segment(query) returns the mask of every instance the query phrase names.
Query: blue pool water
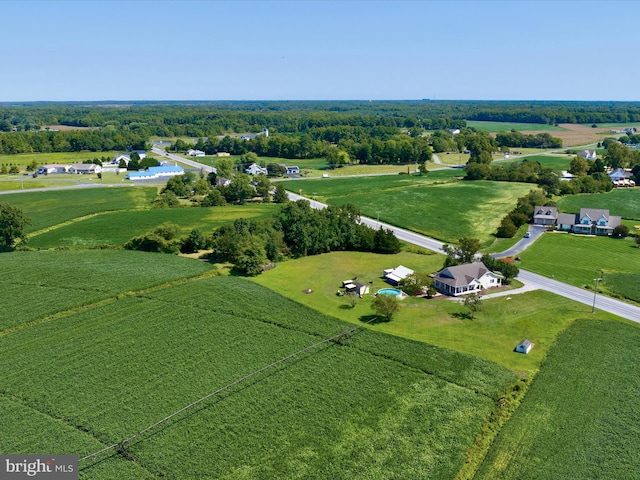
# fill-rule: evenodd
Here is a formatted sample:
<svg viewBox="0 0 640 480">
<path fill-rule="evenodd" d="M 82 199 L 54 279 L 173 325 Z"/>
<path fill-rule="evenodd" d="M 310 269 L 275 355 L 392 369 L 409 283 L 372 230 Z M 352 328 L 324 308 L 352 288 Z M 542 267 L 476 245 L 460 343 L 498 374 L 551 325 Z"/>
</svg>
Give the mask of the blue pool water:
<svg viewBox="0 0 640 480">
<path fill-rule="evenodd" d="M 384 295 L 388 295 L 401 296 L 402 292 L 400 290 L 392 288 L 385 288 L 378 290 L 378 294 Z"/>
</svg>

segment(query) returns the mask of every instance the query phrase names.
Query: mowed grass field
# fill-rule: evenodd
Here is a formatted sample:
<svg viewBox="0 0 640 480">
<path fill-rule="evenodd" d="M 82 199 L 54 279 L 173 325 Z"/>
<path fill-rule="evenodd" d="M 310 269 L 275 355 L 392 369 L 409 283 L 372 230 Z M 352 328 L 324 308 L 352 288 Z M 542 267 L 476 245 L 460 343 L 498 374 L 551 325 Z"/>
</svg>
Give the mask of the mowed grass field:
<svg viewBox="0 0 640 480">
<path fill-rule="evenodd" d="M 532 131 L 548 131 L 553 135 L 553 131 L 562 131 L 566 129 L 552 125 L 532 123 L 506 122 L 480 121 L 466 120 L 467 127 L 471 127 L 481 131 L 494 132 L 501 132 L 514 130 L 523 132 Z"/>
<path fill-rule="evenodd" d="M 194 401 L 262 367 L 353 326 L 303 306 L 242 278 L 201 276 L 176 280 L 176 272 L 194 274 L 188 263 L 204 266 L 198 262 L 171 256 L 177 263 L 165 263 L 166 255 L 140 253 L 137 262 L 120 251 L 104 251 L 103 269 L 94 269 L 90 263 L 77 262 L 75 271 L 46 272 L 46 280 L 40 276 L 42 263 L 62 262 L 61 252 L 27 252 L 10 261 L 22 268 L 9 271 L 6 282 L 23 283 L 3 312 L 13 317 L 44 281 L 68 287 L 66 296 L 74 296 L 78 277 L 89 286 L 110 281 L 103 273 L 111 267 L 114 275 L 166 281 L 147 290 L 137 282 L 111 285 L 122 288 L 110 298 L 46 319 L 37 311 L 15 331 L 0 333 L 0 360 L 4 369 L 0 385 L 0 404 L 4 409 L 0 452 L 20 453 L 43 451 L 75 453 L 82 457 L 124 439 Z M 499 392 L 516 379 L 514 374 L 494 363 L 454 351 L 365 330 L 340 343 L 329 342 L 206 401 L 130 443 L 126 460 L 113 451 L 80 464 L 80 478 L 318 478 L 453 478 L 464 463 L 467 452 L 495 404 Z M 64 290 L 40 292 L 41 300 L 55 305 Z"/>
<path fill-rule="evenodd" d="M 550 155 L 531 155 L 521 158 L 512 158 L 499 161 L 498 164 L 511 163 L 519 163 L 525 160 L 536 161 L 540 163 L 542 167 L 551 169 L 557 172 L 561 172 L 563 170 L 568 170 L 571 160 L 576 157 L 572 155 Z"/>
<path fill-rule="evenodd" d="M 573 195 L 561 197 L 558 201 L 558 206 L 561 211 L 571 213 L 579 213 L 580 208 L 585 208 L 608 209 L 611 215 L 620 216 L 627 219 L 640 221 L 640 188 L 618 188 L 606 193 Z"/>
<path fill-rule="evenodd" d="M 8 203 L 21 209 L 25 215 L 31 219 L 31 223 L 25 230 L 28 234 L 81 217 L 104 212 L 141 209 L 150 209 L 157 192 L 156 187 L 123 187 L 121 188 L 89 188 L 52 191 L 39 191 L 7 194 L 0 197 L 0 203 Z"/>
<path fill-rule="evenodd" d="M 640 387 L 640 326 L 625 323 L 580 320 L 561 333 L 520 407 L 498 436 L 475 479 L 488 479 L 518 480 L 537 479 L 562 480 L 570 478 L 627 479 L 637 478 L 640 467 L 640 452 L 638 448 L 640 421 L 640 403 L 637 398 Z"/>
<path fill-rule="evenodd" d="M 545 234 L 530 247 L 520 254 L 522 268 L 580 287 L 594 288 L 594 278 L 604 278 L 598 287 L 611 293 L 625 296 L 640 303 L 640 253 L 633 238 L 617 239 L 606 237 L 596 237 L 555 232 Z M 608 275 L 613 275 L 610 283 Z"/>
<path fill-rule="evenodd" d="M 41 153 L 10 155 L 0 155 L 0 165 L 15 165 L 25 167 L 35 161 L 38 165 L 53 164 L 71 164 L 103 157 L 114 158 L 120 151 L 93 152 L 85 151 L 83 152 L 63 152 Z"/>
<path fill-rule="evenodd" d="M 233 205 L 205 208 L 191 207 L 171 209 L 159 209 L 109 212 L 79 219 L 57 228 L 48 229 L 40 234 L 30 237 L 28 246 L 34 248 L 115 246 L 122 245 L 132 238 L 143 234 L 165 221 L 181 226 L 181 235 L 186 235 L 195 228 L 208 235 L 219 226 L 232 223 L 236 218 L 270 218 L 279 208 L 277 204 L 250 203 L 243 205 Z"/>
<path fill-rule="evenodd" d="M 527 374 L 538 369 L 548 349 L 553 345 L 556 335 L 576 319 L 591 315 L 590 308 L 547 292 L 539 291 L 486 300 L 474 320 L 466 319 L 463 306 L 447 297 L 430 299 L 409 297 L 401 301 L 399 311 L 390 323 L 377 323 L 369 328 L 405 338 L 442 346 L 494 361 L 516 372 Z M 372 294 L 389 285 L 381 279 L 383 270 L 401 264 L 422 273 L 432 273 L 442 268 L 444 256 L 403 253 L 395 255 L 376 255 L 353 252 L 335 252 L 284 262 L 252 280 L 304 305 L 354 324 L 361 324 L 375 315 L 371 307 Z M 337 292 L 343 280 L 354 279 L 370 285 L 370 295 L 366 295 L 352 308 L 347 297 L 338 296 Z M 513 352 L 518 342 L 526 337 L 537 345 L 528 356 Z M 598 311 L 596 317 L 602 319 L 616 318 Z M 310 295 L 303 292 L 307 289 L 314 290 Z"/>
<path fill-rule="evenodd" d="M 284 188 L 332 204 L 350 203 L 356 205 L 365 216 L 401 227 L 447 242 L 455 242 L 463 236 L 477 237 L 486 247 L 493 242 L 495 232 L 503 216 L 515 206 L 517 199 L 537 187 L 530 184 L 482 181 L 433 184 L 439 177 L 444 182 L 452 177 L 454 170 L 441 170 L 425 176 L 404 176 L 364 177 L 349 179 L 327 179 L 316 181 L 309 180 L 287 182 Z"/>
</svg>

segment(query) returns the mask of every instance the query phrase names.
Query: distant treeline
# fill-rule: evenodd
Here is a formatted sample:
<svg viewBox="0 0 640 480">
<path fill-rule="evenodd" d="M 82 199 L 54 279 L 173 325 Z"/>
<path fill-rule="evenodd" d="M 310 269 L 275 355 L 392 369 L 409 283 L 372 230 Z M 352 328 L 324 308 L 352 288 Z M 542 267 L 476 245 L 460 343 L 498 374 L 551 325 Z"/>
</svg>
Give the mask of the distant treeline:
<svg viewBox="0 0 640 480">
<path fill-rule="evenodd" d="M 303 101 L 275 102 L 149 102 L 109 103 L 35 103 L 19 105 L 0 105 L 0 132 L 15 127 L 19 130 L 34 130 L 43 126 L 60 124 L 83 127 L 100 127 L 111 126 L 145 130 L 148 135 L 198 137 L 220 135 L 231 132 L 253 132 L 265 127 L 279 133 L 301 133 L 320 127 L 347 125 L 367 127 L 388 126 L 403 128 L 420 127 L 430 130 L 464 127 L 466 120 L 472 120 L 550 124 L 567 123 L 640 122 L 640 102 L 480 101 L 422 101 Z"/>
</svg>

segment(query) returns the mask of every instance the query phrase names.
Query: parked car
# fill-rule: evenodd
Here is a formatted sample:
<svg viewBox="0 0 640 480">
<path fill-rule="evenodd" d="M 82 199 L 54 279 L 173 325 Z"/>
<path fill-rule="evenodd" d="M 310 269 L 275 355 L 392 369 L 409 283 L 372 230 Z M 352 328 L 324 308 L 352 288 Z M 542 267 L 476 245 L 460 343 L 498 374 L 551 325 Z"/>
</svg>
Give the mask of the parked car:
<svg viewBox="0 0 640 480">
<path fill-rule="evenodd" d="M 530 232 L 526 232 L 524 236 L 524 238 L 529 238 L 531 237 L 531 233 Z"/>
</svg>

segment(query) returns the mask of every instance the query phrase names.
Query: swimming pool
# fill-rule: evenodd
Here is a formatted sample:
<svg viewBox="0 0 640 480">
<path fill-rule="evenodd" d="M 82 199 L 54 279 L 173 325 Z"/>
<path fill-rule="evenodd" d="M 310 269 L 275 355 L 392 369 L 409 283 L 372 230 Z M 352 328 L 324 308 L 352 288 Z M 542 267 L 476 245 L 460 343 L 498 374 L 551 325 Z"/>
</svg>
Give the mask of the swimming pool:
<svg viewBox="0 0 640 480">
<path fill-rule="evenodd" d="M 401 297 L 403 293 L 401 290 L 393 288 L 385 288 L 378 290 L 377 294 L 385 295 Z"/>
</svg>

